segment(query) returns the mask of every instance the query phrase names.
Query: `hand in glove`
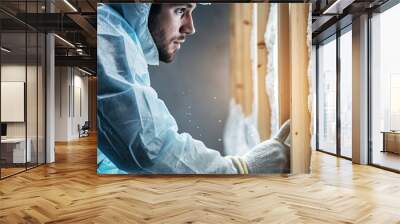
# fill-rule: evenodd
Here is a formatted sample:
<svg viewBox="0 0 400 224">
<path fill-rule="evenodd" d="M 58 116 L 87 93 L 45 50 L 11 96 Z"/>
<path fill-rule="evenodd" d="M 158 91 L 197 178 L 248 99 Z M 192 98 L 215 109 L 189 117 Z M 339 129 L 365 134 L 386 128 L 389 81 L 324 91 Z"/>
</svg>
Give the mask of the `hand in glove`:
<svg viewBox="0 0 400 224">
<path fill-rule="evenodd" d="M 241 157 L 231 157 L 232 160 L 235 166 L 238 170 L 240 174 L 244 174 L 251 173 L 249 174 L 266 173 L 289 173 L 290 153 L 290 148 L 286 145 L 284 143 L 290 132 L 290 120 L 287 120 L 281 127 L 277 134 L 273 138 L 263 142 L 257 145 L 247 153 Z"/>
</svg>

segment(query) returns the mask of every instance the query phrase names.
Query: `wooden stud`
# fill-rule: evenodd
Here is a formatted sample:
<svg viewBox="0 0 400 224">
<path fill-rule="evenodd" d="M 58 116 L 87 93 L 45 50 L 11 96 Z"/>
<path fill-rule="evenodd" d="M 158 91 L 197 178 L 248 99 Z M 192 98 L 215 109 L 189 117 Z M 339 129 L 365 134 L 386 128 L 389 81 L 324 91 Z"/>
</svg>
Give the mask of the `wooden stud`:
<svg viewBox="0 0 400 224">
<path fill-rule="evenodd" d="M 242 88 L 242 85 L 239 79 L 238 73 L 239 75 L 238 67 L 239 59 L 239 55 L 240 54 L 236 53 L 236 49 L 238 49 L 239 41 L 239 34 L 238 30 L 239 30 L 237 19 L 240 18 L 240 9 L 238 4 L 232 4 L 230 8 L 231 11 L 230 16 L 230 47 L 231 51 L 230 56 L 230 73 L 231 81 L 230 79 L 231 87 L 231 95 L 234 99 L 236 103 L 241 104 L 242 100 L 239 93 L 238 95 L 239 90 L 238 89 Z"/>
<path fill-rule="evenodd" d="M 233 4 L 231 7 L 231 34 L 230 38 L 231 56 L 230 55 L 231 61 L 231 94 L 234 98 L 235 102 L 242 106 L 243 112 L 245 116 L 249 116 L 252 110 L 253 96 L 253 86 L 251 69 L 250 50 L 250 43 L 252 23 L 252 4 Z"/>
<path fill-rule="evenodd" d="M 258 128 L 261 140 L 265 140 L 270 138 L 271 132 L 271 122 L 270 117 L 271 115 L 270 104 L 268 96 L 266 93 L 266 82 L 265 82 L 267 74 L 267 64 L 268 62 L 266 45 L 264 35 L 266 31 L 266 27 L 268 20 L 270 5 L 268 4 L 258 3 L 257 14 L 257 48 L 258 66 L 257 64 L 258 78 Z"/>
<path fill-rule="evenodd" d="M 279 120 L 279 125 L 281 125 L 290 118 L 290 55 L 290 51 L 289 44 L 290 46 L 289 37 L 289 4 L 283 3 L 278 5 L 278 38 L 279 36 L 278 45 L 278 88 Z"/>
<path fill-rule="evenodd" d="M 291 70 L 290 68 L 291 78 L 291 159 L 291 170 L 293 174 L 304 173 L 308 173 L 310 165 L 311 148 L 310 139 L 311 138 L 310 125 L 311 117 L 308 108 L 309 83 L 308 76 L 309 56 L 308 45 L 310 41 L 307 34 L 309 10 L 309 4 L 291 4 L 289 8 L 290 46 Z"/>
<path fill-rule="evenodd" d="M 252 17 L 253 9 L 252 4 L 240 4 L 242 12 L 241 27 L 242 25 L 241 32 L 242 33 L 241 46 L 238 52 L 240 52 L 241 58 L 241 75 L 243 79 L 243 86 L 244 84 L 243 93 L 244 93 L 243 98 L 244 99 L 243 106 L 243 111 L 245 116 L 250 116 L 252 111 L 253 97 L 254 94 L 253 89 L 252 65 L 251 60 L 251 33 L 253 24 Z"/>
</svg>

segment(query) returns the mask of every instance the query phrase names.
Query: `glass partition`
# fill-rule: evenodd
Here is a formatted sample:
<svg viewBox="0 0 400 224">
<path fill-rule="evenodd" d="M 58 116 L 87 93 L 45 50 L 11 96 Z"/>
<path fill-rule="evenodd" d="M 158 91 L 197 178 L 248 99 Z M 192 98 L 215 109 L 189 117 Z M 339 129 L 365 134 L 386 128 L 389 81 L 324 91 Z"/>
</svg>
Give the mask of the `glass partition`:
<svg viewBox="0 0 400 224">
<path fill-rule="evenodd" d="M 336 154 L 336 84 L 336 40 L 334 36 L 331 39 L 319 45 L 318 52 L 318 114 L 318 150 Z"/>
<path fill-rule="evenodd" d="M 2 50 L 1 65 L 1 118 L 2 128 L 1 153 L 2 163 L 1 170 L 2 178 L 25 170 L 27 161 L 30 162 L 31 152 L 26 150 L 26 109 L 26 80 L 27 70 L 26 61 L 27 57 L 26 44 L 26 32 L 18 33 L 1 33 L 1 44 L 2 48 L 8 51 Z"/>
<path fill-rule="evenodd" d="M 12 16 L 23 18 L 26 12 L 31 13 L 42 13 L 45 1 L 0 1 L 0 7 L 16 11 L 10 14 L 0 12 L 0 43 L 1 49 L 0 66 L 1 96 L 0 100 L 1 104 L 0 108 L 1 114 L 1 131 L 2 135 L 0 147 L 0 179 L 27 170 L 45 162 L 45 61 L 46 57 L 45 46 L 46 42 L 44 34 Z"/>
<path fill-rule="evenodd" d="M 37 80 L 38 72 L 38 57 L 37 55 L 38 51 L 37 46 L 38 36 L 36 32 L 27 33 L 27 53 L 28 51 L 27 60 L 27 79 L 26 83 L 27 89 L 26 107 L 27 113 L 27 151 L 30 151 L 30 159 L 28 160 L 27 167 L 29 168 L 37 165 L 37 161 L 38 153 L 37 154 L 38 147 L 37 140 L 38 124 L 37 126 L 38 118 L 37 120 L 38 114 L 38 104 L 37 100 L 38 96 Z"/>
<path fill-rule="evenodd" d="M 351 27 L 349 27 L 349 30 L 340 36 L 340 154 L 345 157 L 352 158 L 352 36 Z"/>
<path fill-rule="evenodd" d="M 37 144 L 38 149 L 37 152 L 38 153 L 37 160 L 38 164 L 44 164 L 46 159 L 45 150 L 45 99 L 46 99 L 45 95 L 46 91 L 45 90 L 46 86 L 45 81 L 46 81 L 45 76 L 45 69 L 46 61 L 45 63 L 46 58 L 45 45 L 46 43 L 45 34 L 39 32 L 38 37 L 38 62 L 37 87 L 38 93 L 37 99 L 38 103 L 37 108 L 37 129 L 38 127 Z"/>
</svg>

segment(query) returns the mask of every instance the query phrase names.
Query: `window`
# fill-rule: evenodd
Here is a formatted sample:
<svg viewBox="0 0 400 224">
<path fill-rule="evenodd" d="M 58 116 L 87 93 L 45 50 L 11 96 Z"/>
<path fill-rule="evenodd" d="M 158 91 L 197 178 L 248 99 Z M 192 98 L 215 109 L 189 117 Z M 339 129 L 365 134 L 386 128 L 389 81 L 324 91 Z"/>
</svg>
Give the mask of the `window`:
<svg viewBox="0 0 400 224">
<path fill-rule="evenodd" d="M 345 31 L 340 37 L 340 155 L 345 157 L 352 158 L 352 37 L 351 26 L 347 32 Z"/>
<path fill-rule="evenodd" d="M 336 76 L 337 78 L 336 69 L 336 40 L 333 36 L 332 40 L 331 40 L 319 45 L 318 52 L 318 100 L 318 149 L 324 151 L 336 154 Z"/>
<path fill-rule="evenodd" d="M 371 97 L 370 101 L 371 107 L 370 115 L 372 124 L 371 125 L 372 155 L 372 164 L 381 166 L 396 170 L 400 170 L 400 133 L 396 132 L 400 130 L 400 105 L 399 101 L 400 89 L 400 64 L 398 59 L 400 50 L 400 31 L 396 28 L 400 19 L 400 6 L 399 4 L 381 13 L 373 15 L 371 19 L 371 61 Z"/>
</svg>

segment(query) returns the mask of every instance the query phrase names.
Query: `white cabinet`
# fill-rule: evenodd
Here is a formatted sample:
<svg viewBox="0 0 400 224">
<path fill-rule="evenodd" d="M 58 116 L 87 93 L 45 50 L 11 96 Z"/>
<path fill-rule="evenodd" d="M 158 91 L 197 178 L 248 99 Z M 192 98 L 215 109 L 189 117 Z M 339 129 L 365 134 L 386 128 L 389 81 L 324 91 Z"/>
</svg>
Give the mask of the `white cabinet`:
<svg viewBox="0 0 400 224">
<path fill-rule="evenodd" d="M 12 163 L 20 163 L 31 162 L 32 153 L 31 155 L 32 142 L 30 138 L 27 139 L 27 148 L 25 151 L 25 139 L 23 138 L 9 138 L 5 139 L 1 140 L 2 147 L 7 147 L 8 149 L 12 148 Z"/>
</svg>

